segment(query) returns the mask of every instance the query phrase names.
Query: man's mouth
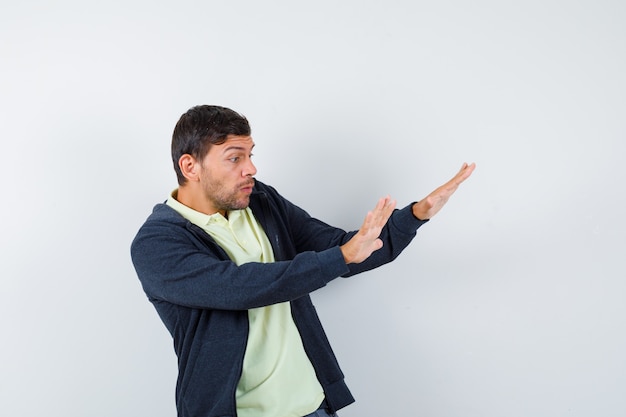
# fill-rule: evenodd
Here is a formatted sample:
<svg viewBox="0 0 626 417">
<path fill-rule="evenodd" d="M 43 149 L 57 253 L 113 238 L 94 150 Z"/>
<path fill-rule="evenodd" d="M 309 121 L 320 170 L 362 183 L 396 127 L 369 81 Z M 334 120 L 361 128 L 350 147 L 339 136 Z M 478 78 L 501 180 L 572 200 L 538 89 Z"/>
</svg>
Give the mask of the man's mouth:
<svg viewBox="0 0 626 417">
<path fill-rule="evenodd" d="M 254 181 L 253 181 L 242 184 L 240 187 L 240 189 L 244 191 L 251 192 L 254 186 Z"/>
</svg>

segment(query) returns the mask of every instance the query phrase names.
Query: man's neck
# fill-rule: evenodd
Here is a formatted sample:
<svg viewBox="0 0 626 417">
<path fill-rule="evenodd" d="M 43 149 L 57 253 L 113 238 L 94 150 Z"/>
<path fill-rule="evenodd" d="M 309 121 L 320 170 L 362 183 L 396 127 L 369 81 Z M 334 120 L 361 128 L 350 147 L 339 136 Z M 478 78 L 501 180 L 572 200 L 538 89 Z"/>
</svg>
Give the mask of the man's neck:
<svg viewBox="0 0 626 417">
<path fill-rule="evenodd" d="M 201 197 L 203 194 L 201 191 L 196 189 L 189 184 L 187 184 L 179 187 L 174 197 L 180 203 L 199 212 L 210 215 L 220 212 L 225 218 L 227 215 L 226 211 L 218 210 L 206 199 Z"/>
</svg>

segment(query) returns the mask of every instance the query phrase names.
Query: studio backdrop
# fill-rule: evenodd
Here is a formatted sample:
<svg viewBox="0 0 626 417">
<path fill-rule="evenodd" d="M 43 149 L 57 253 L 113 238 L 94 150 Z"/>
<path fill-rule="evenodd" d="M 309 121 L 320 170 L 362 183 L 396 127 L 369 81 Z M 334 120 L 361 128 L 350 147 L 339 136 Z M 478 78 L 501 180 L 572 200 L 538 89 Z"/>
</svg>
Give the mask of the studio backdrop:
<svg viewBox="0 0 626 417">
<path fill-rule="evenodd" d="M 402 206 L 420 199 L 453 176 L 464 162 L 477 162 L 476 171 L 395 262 L 359 276 L 335 280 L 312 296 L 356 402 L 340 412 L 341 417 L 408 416 L 449 417 L 620 417 L 626 415 L 626 233 L 623 161 L 626 151 L 626 2 L 604 0 L 544 1 L 353 1 L 59 1 L 4 2 L 0 7 L 0 98 L 2 209 L 0 304 L 0 415 L 27 417 L 175 416 L 176 359 L 170 337 L 141 288 L 130 260 L 130 242 L 154 205 L 164 201 L 177 184 L 169 153 L 172 129 L 181 114 L 196 104 L 219 104 L 243 113 L 251 122 L 257 178 L 276 187 L 282 195 L 324 221 L 346 229 L 357 229 L 378 198 L 389 194 Z"/>
</svg>

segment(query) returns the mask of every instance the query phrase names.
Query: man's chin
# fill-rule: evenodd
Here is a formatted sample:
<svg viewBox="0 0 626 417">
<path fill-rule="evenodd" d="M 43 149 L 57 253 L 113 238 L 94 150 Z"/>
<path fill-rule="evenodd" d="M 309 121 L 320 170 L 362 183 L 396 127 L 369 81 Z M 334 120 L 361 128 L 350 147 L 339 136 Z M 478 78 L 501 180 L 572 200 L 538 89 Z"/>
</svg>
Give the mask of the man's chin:
<svg viewBox="0 0 626 417">
<path fill-rule="evenodd" d="M 247 198 L 243 198 L 235 203 L 231 209 L 229 210 L 241 210 L 246 209 L 249 205 L 250 202 L 250 198 L 248 196 Z"/>
</svg>

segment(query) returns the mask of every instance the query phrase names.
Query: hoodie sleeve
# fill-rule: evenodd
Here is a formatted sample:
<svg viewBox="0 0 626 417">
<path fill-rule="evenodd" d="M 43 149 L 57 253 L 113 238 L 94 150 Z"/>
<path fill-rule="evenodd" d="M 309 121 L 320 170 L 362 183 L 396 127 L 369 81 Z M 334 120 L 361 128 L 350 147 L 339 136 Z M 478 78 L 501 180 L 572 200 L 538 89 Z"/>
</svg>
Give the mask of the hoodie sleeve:
<svg viewBox="0 0 626 417">
<path fill-rule="evenodd" d="M 192 231 L 195 226 L 189 225 L 184 226 L 156 220 L 148 220 L 142 227 L 131 245 L 131 258 L 144 290 L 150 298 L 188 307 L 230 310 L 244 310 L 296 299 L 324 286 L 329 282 L 349 271 L 339 248 L 335 246 L 319 252 L 307 251 L 296 255 L 292 260 L 269 263 L 248 263 L 238 266 L 228 258 L 211 238 Z"/>
</svg>

